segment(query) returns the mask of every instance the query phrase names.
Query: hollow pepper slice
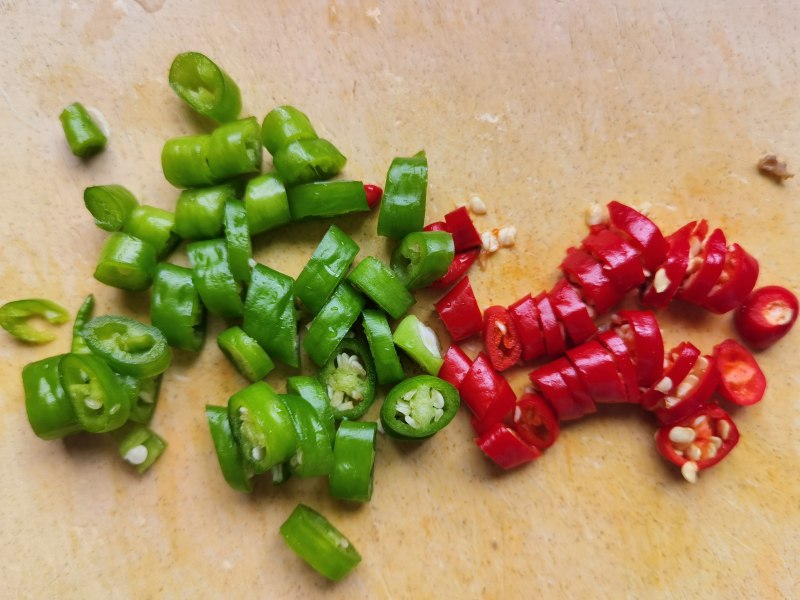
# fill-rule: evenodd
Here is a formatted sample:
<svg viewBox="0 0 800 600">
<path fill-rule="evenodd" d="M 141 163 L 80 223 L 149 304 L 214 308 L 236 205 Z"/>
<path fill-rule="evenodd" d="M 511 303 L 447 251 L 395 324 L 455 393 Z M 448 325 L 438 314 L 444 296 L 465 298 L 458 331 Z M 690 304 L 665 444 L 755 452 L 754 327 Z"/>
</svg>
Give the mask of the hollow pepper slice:
<svg viewBox="0 0 800 600">
<path fill-rule="evenodd" d="M 329 439 L 332 447 L 335 436 L 335 420 L 334 415 L 327 392 L 325 388 L 316 377 L 308 376 L 292 376 L 287 379 L 287 392 L 292 395 L 299 396 L 305 400 L 316 412 L 318 417 L 328 433 Z"/>
<path fill-rule="evenodd" d="M 479 434 L 487 430 L 492 425 L 505 419 L 512 412 L 516 399 L 516 395 L 506 379 L 493 368 L 488 358 L 484 353 L 480 353 L 470 367 L 459 388 L 461 398 L 474 415 L 473 426 Z"/>
<path fill-rule="evenodd" d="M 583 407 L 574 399 L 572 392 L 561 375 L 561 371 L 570 366 L 566 358 L 563 357 L 536 369 L 529 374 L 530 379 L 540 394 L 548 401 L 560 420 L 566 420 L 577 419 L 584 415 Z"/>
<path fill-rule="evenodd" d="M 483 321 L 479 307 L 468 277 L 465 277 L 434 305 L 437 312 L 454 342 L 461 341 L 481 332 Z"/>
<path fill-rule="evenodd" d="M 720 381 L 719 390 L 727 400 L 741 406 L 749 406 L 759 402 L 763 398 L 767 385 L 767 381 L 755 358 L 747 349 L 733 339 L 728 339 L 714 347 L 713 353 L 715 366 L 718 372 Z"/>
<path fill-rule="evenodd" d="M 540 328 L 542 332 L 544 347 L 547 355 L 554 358 L 562 355 L 566 347 L 566 343 L 565 334 L 562 326 L 558 321 L 552 306 L 546 292 L 542 292 L 534 298 L 534 303 L 539 320 Z"/>
<path fill-rule="evenodd" d="M 237 200 L 234 186 L 230 184 L 215 185 L 216 186 L 185 190 L 179 195 L 176 205 L 174 230 L 184 239 L 200 240 L 216 238 L 223 235 L 225 218 L 225 207 L 228 201 Z"/>
<path fill-rule="evenodd" d="M 402 317 L 416 301 L 412 294 L 408 291 L 401 281 L 389 268 L 376 258 L 368 256 L 357 265 L 346 278 L 356 288 L 363 293 L 394 319 Z"/>
<path fill-rule="evenodd" d="M 296 140 L 301 139 L 318 139 L 317 133 L 306 114 L 291 105 L 282 105 L 271 110 L 264 118 L 261 129 L 262 144 L 272 154 Z"/>
<path fill-rule="evenodd" d="M 92 352 L 109 364 L 116 372 L 141 378 L 154 377 L 166 371 L 171 362 L 172 354 L 165 337 L 159 329 L 127 317 L 110 315 L 104 315 L 93 319 L 84 326 L 82 334 Z"/>
<path fill-rule="evenodd" d="M 150 287 L 156 265 L 156 249 L 148 243 L 123 232 L 113 232 L 106 240 L 102 248 L 94 274 L 95 279 L 107 285 L 132 291 L 141 291 Z"/>
<path fill-rule="evenodd" d="M 455 344 L 450 346 L 445 354 L 442 366 L 439 371 L 437 376 L 441 379 L 445 380 L 458 389 L 461 385 L 472 364 L 472 360 Z"/>
<path fill-rule="evenodd" d="M 103 230 L 112 232 L 121 230 L 133 211 L 139 204 L 134 194 L 122 185 L 116 184 L 106 184 L 108 185 L 91 186 L 84 189 L 83 196 L 85 206 L 92 216 L 96 225 Z"/>
<path fill-rule="evenodd" d="M 663 424 L 671 424 L 681 420 L 701 407 L 712 402 L 712 398 L 720 383 L 720 375 L 716 365 L 716 360 L 713 356 L 701 355 L 696 360 L 689 373 L 677 384 L 669 395 L 663 398 L 654 411 L 656 418 Z"/>
<path fill-rule="evenodd" d="M 381 409 L 381 423 L 386 434 L 399 439 L 420 440 L 432 436 L 450 423 L 456 414 L 460 405 L 459 391 L 448 382 L 430 375 L 421 375 L 407 379 L 393 387 L 387 395 Z"/>
<path fill-rule="evenodd" d="M 631 354 L 622 338 L 613 330 L 602 331 L 598 336 L 597 339 L 608 351 L 613 357 L 620 376 L 624 384 L 628 401 L 634 403 L 639 403 L 641 398 L 641 394 L 638 383 L 638 373 Z"/>
<path fill-rule="evenodd" d="M 663 363 L 664 367 L 663 376 L 643 393 L 642 404 L 646 410 L 653 410 L 668 396 L 677 389 L 678 384 L 689 374 L 701 354 L 699 349 L 689 342 L 682 342 L 667 353 Z"/>
<path fill-rule="evenodd" d="M 512 469 L 541 457 L 541 451 L 534 446 L 528 444 L 513 430 L 500 423 L 495 423 L 490 429 L 476 440 L 478 447 L 497 465 L 506 470 Z"/>
<path fill-rule="evenodd" d="M 351 181 L 336 180 L 312 182 L 288 188 L 287 193 L 290 212 L 293 220 L 297 221 L 315 218 L 328 218 L 356 212 L 365 212 L 369 210 L 363 183 L 359 181 Z"/>
<path fill-rule="evenodd" d="M 294 280 L 287 275 L 257 263 L 253 269 L 244 305 L 244 316 L 242 329 L 250 336 L 274 359 L 280 360 L 292 367 L 299 367 L 299 341 L 297 327 L 297 315 L 294 305 Z"/>
<path fill-rule="evenodd" d="M 15 337 L 25 342 L 38 344 L 47 343 L 55 339 L 55 335 L 52 331 L 42 330 L 35 327 L 29 322 L 32 317 L 40 317 L 51 324 L 63 324 L 69 320 L 69 314 L 65 308 L 54 302 L 46 299 L 35 298 L 13 301 L 9 302 L 0 307 L 0 326 Z"/>
<path fill-rule="evenodd" d="M 287 193 L 284 183 L 276 173 L 271 172 L 254 177 L 247 182 L 243 199 L 245 206 L 249 231 L 253 235 L 276 228 L 290 222 L 292 218 L 289 206 Z"/>
<path fill-rule="evenodd" d="M 245 376 L 249 381 L 254 382 L 261 380 L 274 368 L 274 364 L 268 355 L 255 339 L 249 336 L 239 326 L 234 326 L 220 333 L 216 340 L 220 349 L 241 374 Z"/>
<path fill-rule="evenodd" d="M 283 180 L 290 187 L 321 180 L 329 179 L 339 173 L 346 166 L 347 159 L 331 142 L 325 139 L 319 138 L 315 139 L 298 139 L 291 142 L 273 154 L 273 164 Z"/>
<path fill-rule="evenodd" d="M 601 263 L 591 255 L 577 248 L 569 248 L 566 256 L 560 265 L 568 280 L 579 286 L 584 301 L 595 309 L 598 314 L 604 314 L 621 301 L 626 290 L 620 290 L 608 277 Z"/>
<path fill-rule="evenodd" d="M 559 436 L 560 428 L 557 418 L 551 406 L 538 394 L 527 392 L 518 399 L 514 410 L 513 423 L 513 428 L 520 438 L 529 445 L 538 448 L 541 452 L 553 445 Z"/>
<path fill-rule="evenodd" d="M 736 329 L 745 341 L 756 349 L 766 349 L 787 334 L 793 326 L 798 316 L 798 299 L 792 292 L 782 286 L 766 286 L 753 291 L 736 311 L 734 318 Z"/>
<path fill-rule="evenodd" d="M 365 343 L 355 338 L 345 338 L 338 345 L 319 373 L 318 379 L 325 388 L 332 408 L 335 419 L 357 419 L 364 415 L 375 400 L 376 392 L 376 374 L 369 350 Z"/>
<path fill-rule="evenodd" d="M 59 363 L 64 355 L 59 355 L 28 364 L 22 369 L 22 378 L 25 397 L 26 413 L 33 432 L 42 439 L 49 440 L 56 439 L 82 431 L 83 428 L 77 417 L 70 399 L 67 395 L 59 375 Z"/>
<path fill-rule="evenodd" d="M 561 377 L 566 385 L 574 403 L 582 416 L 596 412 L 597 408 L 591 392 L 574 366 L 567 360 L 563 360 L 559 359 L 559 373 Z"/>
<path fill-rule="evenodd" d="M 596 340 L 592 340 L 575 348 L 566 351 L 566 355 L 577 371 L 580 378 L 595 403 L 619 403 L 628 401 L 627 392 L 620 378 L 618 370 L 612 354 Z"/>
<path fill-rule="evenodd" d="M 83 158 L 93 155 L 103 150 L 108 142 L 107 137 L 84 106 L 80 102 L 75 102 L 66 107 L 59 116 L 66 139 L 71 151 L 75 156 Z"/>
<path fill-rule="evenodd" d="M 194 284 L 206 308 L 212 313 L 227 318 L 234 318 L 243 316 L 243 305 L 241 297 L 241 286 L 235 279 L 230 268 L 226 241 L 221 239 L 190 243 L 187 247 L 187 252 L 192 268 Z"/>
<path fill-rule="evenodd" d="M 522 347 L 514 322 L 508 310 L 502 306 L 491 306 L 484 311 L 483 322 L 483 333 L 484 347 L 492 365 L 497 371 L 503 371 L 515 365 L 521 357 Z"/>
<path fill-rule="evenodd" d="M 231 121 L 237 117 L 241 109 L 241 96 L 239 88 L 231 77 L 207 56 L 197 52 L 185 52 L 177 55 L 171 65 L 169 73 L 169 84 L 181 100 L 197 112 L 218 122 Z"/>
</svg>

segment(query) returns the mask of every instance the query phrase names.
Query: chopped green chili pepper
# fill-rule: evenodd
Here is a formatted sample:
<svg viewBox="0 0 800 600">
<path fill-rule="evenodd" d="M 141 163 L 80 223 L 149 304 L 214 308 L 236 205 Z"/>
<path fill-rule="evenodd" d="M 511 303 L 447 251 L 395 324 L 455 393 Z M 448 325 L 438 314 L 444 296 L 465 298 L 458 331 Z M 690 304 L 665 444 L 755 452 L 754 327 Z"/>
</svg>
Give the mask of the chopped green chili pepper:
<svg viewBox="0 0 800 600">
<path fill-rule="evenodd" d="M 223 234 L 224 224 L 225 207 L 228 200 L 236 199 L 234 186 L 230 184 L 225 184 L 209 187 L 182 191 L 177 201 L 175 216 L 175 230 L 183 239 L 194 239 L 201 240 L 219 237 Z"/>
<path fill-rule="evenodd" d="M 289 461 L 289 466 L 292 474 L 301 477 L 316 477 L 330 474 L 333 464 L 333 456 L 332 441 L 325 426 L 318 416 L 314 408 L 302 397 L 288 394 L 281 397 L 290 414 L 295 427 L 297 438 L 297 449 Z"/>
<path fill-rule="evenodd" d="M 368 256 L 358 264 L 348 276 L 348 281 L 372 300 L 394 319 L 401 318 L 415 302 L 414 298 L 394 273 L 380 261 L 372 256 Z"/>
<path fill-rule="evenodd" d="M 243 306 L 240 286 L 236 281 L 231 271 L 225 239 L 218 239 L 192 243 L 187 246 L 187 253 L 192 267 L 194 284 L 198 291 L 203 303 L 211 313 L 227 318 L 241 317 L 243 313 Z"/>
<path fill-rule="evenodd" d="M 409 290 L 413 290 L 426 287 L 446 274 L 454 258 L 454 244 L 452 234 L 442 231 L 412 232 L 405 236 L 392 254 L 391 265 L 394 272 Z"/>
<path fill-rule="evenodd" d="M 265 173 L 248 181 L 244 194 L 244 200 L 250 233 L 257 234 L 278 227 L 291 221 L 291 217 L 286 190 L 284 184 L 276 173 Z"/>
<path fill-rule="evenodd" d="M 441 367 L 443 360 L 437 335 L 431 328 L 425 325 L 414 315 L 408 315 L 399 323 L 393 335 L 394 343 L 431 375 L 436 375 Z"/>
<path fill-rule="evenodd" d="M 327 432 L 332 447 L 335 436 L 335 420 L 334 415 L 326 389 L 317 378 L 309 376 L 295 376 L 287 378 L 287 393 L 302 397 L 309 405 L 313 407 Z"/>
<path fill-rule="evenodd" d="M 387 174 L 383 197 L 380 208 L 377 230 L 379 235 L 390 237 L 398 240 L 413 232 L 422 230 L 425 216 L 428 173 L 428 162 L 423 150 L 412 157 L 408 158 L 398 157 L 394 159 Z"/>
<path fill-rule="evenodd" d="M 121 438 L 118 445 L 118 451 L 123 460 L 136 467 L 137 473 L 142 474 L 150 468 L 165 451 L 167 444 L 160 436 L 145 426 L 137 425 L 130 428 Z"/>
<path fill-rule="evenodd" d="M 297 439 L 291 416 L 284 402 L 266 382 L 256 382 L 236 393 L 229 399 L 228 412 L 232 430 L 239 444 L 246 464 L 250 466 L 255 474 L 262 473 L 278 464 L 288 460 L 295 454 Z"/>
<path fill-rule="evenodd" d="M 320 311 L 344 277 L 359 251 L 359 246 L 343 231 L 339 227 L 332 225 L 325 234 L 308 262 L 299 275 L 295 285 L 295 293 L 312 315 L 316 315 Z"/>
<path fill-rule="evenodd" d="M 156 264 L 156 250 L 152 245 L 129 234 L 120 232 L 113 232 L 107 239 L 102 248 L 99 260 L 94 273 L 94 278 L 104 284 L 123 289 L 134 291 L 146 290 L 151 284 Z"/>
<path fill-rule="evenodd" d="M 123 231 L 152 245 L 155 250 L 158 259 L 162 259 L 171 253 L 180 242 L 180 238 L 175 231 L 175 214 L 163 209 L 147 205 L 143 205 L 135 207 L 124 225 Z"/>
<path fill-rule="evenodd" d="M 317 139 L 318 136 L 309 119 L 305 114 L 293 106 L 283 105 L 271 110 L 264 119 L 261 130 L 262 141 L 265 148 L 272 154 L 283 148 L 293 141 Z"/>
<path fill-rule="evenodd" d="M 132 212 L 139 205 L 136 197 L 126 188 L 121 185 L 112 184 L 110 185 L 93 186 L 85 189 L 83 195 L 85 205 L 93 217 L 96 225 L 101 229 L 111 232 L 121 230 Z"/>
<path fill-rule="evenodd" d="M 296 221 L 314 218 L 325 218 L 343 215 L 354 212 L 368 212 L 369 208 L 363 183 L 359 181 L 347 181 L 338 180 L 308 183 L 287 189 L 288 201 L 292 219 Z"/>
<path fill-rule="evenodd" d="M 101 358 L 93 354 L 65 354 L 59 363 L 58 370 L 62 385 L 78 420 L 84 430 L 94 433 L 108 432 L 119 428 L 128 420 L 130 409 L 130 401 L 128 395 L 107 363 Z"/>
<path fill-rule="evenodd" d="M 28 364 L 22 369 L 22 376 L 27 416 L 35 435 L 46 440 L 57 439 L 84 430 L 78 420 L 72 405 L 62 385 L 57 368 L 63 356 L 59 355 Z"/>
<path fill-rule="evenodd" d="M 254 116 L 244 119 L 223 124 L 216 128 L 211 134 L 211 139 L 207 156 L 208 163 L 214 178 L 219 181 L 242 175 L 260 171 L 262 162 L 262 149 L 260 127 Z"/>
<path fill-rule="evenodd" d="M 210 135 L 195 135 L 172 138 L 166 141 L 163 147 L 161 155 L 161 162 L 163 174 L 169 183 L 178 188 L 188 188 L 209 186 L 216 183 L 207 160 L 211 139 Z"/>
<path fill-rule="evenodd" d="M 325 364 L 356 321 L 365 304 L 365 298 L 351 287 L 347 282 L 342 282 L 312 321 L 303 343 L 304 348 L 314 362 L 320 367 Z"/>
<path fill-rule="evenodd" d="M 240 448 L 233 434 L 228 416 L 228 408 L 220 406 L 206 405 L 205 412 L 221 471 L 227 483 L 235 490 L 247 493 L 251 493 L 253 488 L 251 475 L 244 463 Z"/>
<path fill-rule="evenodd" d="M 387 318 L 382 311 L 375 309 L 364 309 L 362 313 L 363 326 L 375 365 L 378 384 L 384 384 L 393 383 L 403 379 L 405 375 L 393 341 L 392 334 Z"/>
<path fill-rule="evenodd" d="M 395 386 L 387 395 L 381 409 L 381 420 L 384 430 L 388 435 L 402 439 L 423 439 L 431 436 L 449 424 L 457 412 L 460 405 L 460 398 L 457 389 L 449 383 L 437 377 L 426 375 L 420 375 L 406 380 Z"/>
<path fill-rule="evenodd" d="M 130 421 L 142 424 L 146 424 L 151 421 L 157 406 L 163 374 L 155 377 L 142 379 L 138 379 L 128 375 L 124 376 L 120 375 L 119 378 L 124 378 L 129 381 L 132 380 L 136 382 L 131 397 L 131 408 L 129 418 Z"/>
<path fill-rule="evenodd" d="M 0 307 L 0 326 L 16 338 L 26 342 L 40 344 L 55 340 L 55 334 L 51 331 L 41 330 L 31 325 L 29 321 L 34 317 L 39 317 L 51 324 L 63 324 L 69 320 L 69 314 L 63 307 L 52 301 L 45 299 L 37 298 L 20 300 L 9 302 Z"/>
<path fill-rule="evenodd" d="M 367 344 L 355 338 L 344 338 L 318 375 L 320 382 L 325 386 L 335 419 L 356 419 L 364 415 L 375 400 L 376 386 L 375 368 Z"/>
<path fill-rule="evenodd" d="M 294 280 L 290 277 L 258 263 L 253 269 L 251 281 L 247 293 L 244 309 L 243 330 L 262 346 L 272 358 L 276 358 L 293 367 L 299 367 L 299 343 L 297 327 L 297 315 L 294 305 Z"/>
<path fill-rule="evenodd" d="M 177 55 L 173 61 L 169 73 L 169 85 L 187 105 L 200 114 L 220 122 L 225 122 L 236 119 L 241 109 L 241 97 L 239 88 L 230 76 L 205 55 L 197 52 L 186 52 Z"/>
<path fill-rule="evenodd" d="M 274 364 L 266 352 L 253 338 L 249 336 L 238 326 L 234 326 L 220 333 L 217 339 L 218 346 L 225 355 L 233 364 L 239 372 L 252 382 L 260 381 L 274 368 Z"/>
<path fill-rule="evenodd" d="M 302 504 L 298 504 L 290 516 L 280 527 L 280 533 L 290 548 L 316 571 L 330 580 L 338 581 L 345 577 L 361 560 L 361 556 L 349 540 L 318 512 Z"/>
<path fill-rule="evenodd" d="M 334 464 L 329 480 L 329 490 L 331 495 L 340 499 L 361 502 L 368 502 L 372 496 L 377 424 L 373 422 L 343 421 L 340 425 L 336 435 L 334 447 Z"/>
<path fill-rule="evenodd" d="M 170 345 L 184 350 L 196 352 L 202 348 L 205 340 L 206 311 L 193 280 L 193 273 L 190 269 L 167 263 L 159 263 L 155 272 L 151 299 L 150 314 L 152 324 L 162 332 Z"/>
<path fill-rule="evenodd" d="M 71 352 L 79 354 L 87 354 L 91 352 L 82 335 L 81 332 L 86 323 L 92 318 L 95 304 L 95 299 L 93 294 L 87 295 L 77 312 L 73 325 L 71 348 Z"/>
<path fill-rule="evenodd" d="M 339 173 L 344 167 L 347 160 L 335 146 L 327 140 L 318 138 L 316 139 L 302 139 L 291 142 L 273 154 L 273 164 L 285 183 L 289 186 L 329 179 Z"/>
<path fill-rule="evenodd" d="M 225 236 L 231 272 L 237 281 L 246 283 L 250 280 L 252 268 L 250 264 L 252 257 L 252 246 L 245 205 L 242 201 L 231 199 L 226 202 L 224 214 L 224 222 Z"/>
<path fill-rule="evenodd" d="M 123 316 L 104 315 L 93 319 L 87 323 L 83 329 L 82 334 L 93 353 L 105 361 L 118 373 L 144 378 L 153 377 L 166 371 L 171 362 L 172 354 L 164 334 L 157 328 Z"/>
<path fill-rule="evenodd" d="M 97 153 L 104 149 L 107 143 L 107 137 L 81 103 L 76 102 L 66 107 L 59 116 L 64 132 L 67 141 L 73 154 L 79 157 L 87 157 Z"/>
</svg>

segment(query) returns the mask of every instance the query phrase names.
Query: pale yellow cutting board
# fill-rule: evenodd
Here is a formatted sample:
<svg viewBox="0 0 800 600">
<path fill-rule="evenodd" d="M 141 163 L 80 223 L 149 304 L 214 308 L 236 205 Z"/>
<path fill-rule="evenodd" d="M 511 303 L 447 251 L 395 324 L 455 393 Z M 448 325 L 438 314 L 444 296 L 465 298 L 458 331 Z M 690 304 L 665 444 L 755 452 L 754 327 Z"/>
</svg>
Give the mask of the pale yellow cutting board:
<svg viewBox="0 0 800 600">
<path fill-rule="evenodd" d="M 482 307 L 552 286 L 563 251 L 584 236 L 583 211 L 591 201 L 652 202 L 652 217 L 668 232 L 693 218 L 706 217 L 761 260 L 761 281 L 800 289 L 797 263 L 800 228 L 796 179 L 779 186 L 757 174 L 754 163 L 766 152 L 776 152 L 800 170 L 798 10 L 794 2 L 352 2 L 44 1 L 0 0 L 0 240 L 0 301 L 43 295 L 75 310 L 86 293 L 96 293 L 100 311 L 146 316 L 149 297 L 105 288 L 91 278 L 103 237 L 82 205 L 82 188 L 92 184 L 123 183 L 145 202 L 172 209 L 178 193 L 161 176 L 159 154 L 165 138 L 206 129 L 170 92 L 165 75 L 176 52 L 192 49 L 208 53 L 230 72 L 242 88 L 245 112 L 261 117 L 277 103 L 295 103 L 349 158 L 346 176 L 381 183 L 392 157 L 426 149 L 430 163 L 429 221 L 477 193 L 490 208 L 479 229 L 514 224 L 520 229 L 515 249 L 501 251 L 471 277 Z M 635 410 L 611 410 L 565 427 L 559 442 L 539 462 L 506 475 L 493 468 L 473 445 L 465 411 L 444 433 L 417 447 L 379 439 L 374 498 L 356 508 L 329 499 L 325 480 L 293 481 L 279 489 L 262 480 L 251 498 L 231 491 L 221 477 L 203 415 L 204 403 L 222 403 L 244 384 L 213 343 L 223 324 L 214 318 L 202 355 L 176 354 L 153 425 L 171 444 L 162 460 L 142 478 L 119 461 L 109 440 L 85 436 L 45 443 L 31 433 L 24 413 L 20 374 L 22 365 L 68 348 L 68 325 L 49 347 L 31 348 L 2 335 L 0 350 L 0 596 L 10 598 L 280 598 L 303 597 L 439 598 L 632 597 L 797 598 L 800 537 L 798 331 L 759 357 L 770 387 L 761 405 L 734 413 L 743 438 L 732 456 L 691 487 L 654 453 L 652 420 Z M 280 524 L 300 500 L 324 512 L 354 543 L 365 558 L 353 575 L 338 585 L 327 584 L 288 550 L 277 533 Z M 112 129 L 107 152 L 83 163 L 69 154 L 56 116 L 75 99 L 102 110 Z M 295 276 L 328 223 L 313 223 L 263 236 L 256 246 L 257 259 Z M 733 332 L 730 318 L 674 306 L 660 315 L 668 343 L 690 339 L 705 351 Z M 375 236 L 375 216 L 349 218 L 343 225 L 368 252 L 386 257 L 386 245 Z M 432 324 L 432 296 L 422 296 L 415 311 Z M 510 375 L 517 392 L 525 386 L 526 370 Z M 268 379 L 282 390 L 283 369 Z"/>
</svg>

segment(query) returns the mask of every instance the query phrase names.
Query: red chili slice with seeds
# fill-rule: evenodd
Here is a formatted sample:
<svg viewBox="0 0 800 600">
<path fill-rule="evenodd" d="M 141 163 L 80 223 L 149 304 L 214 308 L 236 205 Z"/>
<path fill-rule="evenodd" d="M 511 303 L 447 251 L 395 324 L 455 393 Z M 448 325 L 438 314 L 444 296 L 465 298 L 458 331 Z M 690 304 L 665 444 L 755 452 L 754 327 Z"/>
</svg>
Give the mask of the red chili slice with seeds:
<svg viewBox="0 0 800 600">
<path fill-rule="evenodd" d="M 547 295 L 557 318 L 563 324 L 570 341 L 572 345 L 578 345 L 591 338 L 597 331 L 597 327 L 594 322 L 586 304 L 582 300 L 578 292 L 567 280 L 561 278 Z"/>
<path fill-rule="evenodd" d="M 685 418 L 703 406 L 710 403 L 713 395 L 719 386 L 720 379 L 715 359 L 711 356 L 705 355 L 697 358 L 688 375 L 674 387 L 673 392 L 664 398 L 654 411 L 656 418 L 663 424 L 667 425 L 675 423 Z"/>
<path fill-rule="evenodd" d="M 752 292 L 736 311 L 734 321 L 738 332 L 750 345 L 757 349 L 766 349 L 788 333 L 793 326 L 798 316 L 798 299 L 792 292 L 782 286 L 766 286 Z"/>
<path fill-rule="evenodd" d="M 677 295 L 679 299 L 698 305 L 702 305 L 711 290 L 718 280 L 722 272 L 727 252 L 727 244 L 725 236 L 721 229 L 716 229 L 702 241 L 700 248 L 696 251 L 690 246 L 690 257 L 686 276 Z"/>
<path fill-rule="evenodd" d="M 725 313 L 738 307 L 749 295 L 756 283 L 759 272 L 759 263 L 740 246 L 734 242 L 728 249 L 722 273 L 717 283 L 710 292 L 703 305 L 707 310 L 719 314 Z"/>
<path fill-rule="evenodd" d="M 539 395 L 532 393 L 525 393 L 518 400 L 514 410 L 513 427 L 521 439 L 530 445 L 543 451 L 553 445 L 559 436 L 560 429 L 558 420 L 550 405 Z"/>
<path fill-rule="evenodd" d="M 728 339 L 714 347 L 714 356 L 716 364 L 716 370 L 720 377 L 720 391 L 726 399 L 740 406 L 748 406 L 759 402 L 764 396 L 767 385 L 767 380 L 754 357 L 747 349 L 733 339 Z"/>
<path fill-rule="evenodd" d="M 652 278 L 643 291 L 641 300 L 643 305 L 656 308 L 666 307 L 675 297 L 688 269 L 690 248 L 690 236 L 696 225 L 696 221 L 685 225 L 667 238 L 669 244 L 669 248 L 666 260 L 654 273 Z"/>
<path fill-rule="evenodd" d="M 503 371 L 517 364 L 521 356 L 522 346 L 513 320 L 508 310 L 502 306 L 493 306 L 486 309 L 483 316 L 483 335 L 484 347 L 494 368 L 498 371 Z"/>
<path fill-rule="evenodd" d="M 662 405 L 665 398 L 673 395 L 678 385 L 690 372 L 701 353 L 699 349 L 689 342 L 682 342 L 677 346 L 670 350 L 666 357 L 663 377 L 655 383 L 643 393 L 641 403 L 646 410 L 654 410 Z"/>
</svg>

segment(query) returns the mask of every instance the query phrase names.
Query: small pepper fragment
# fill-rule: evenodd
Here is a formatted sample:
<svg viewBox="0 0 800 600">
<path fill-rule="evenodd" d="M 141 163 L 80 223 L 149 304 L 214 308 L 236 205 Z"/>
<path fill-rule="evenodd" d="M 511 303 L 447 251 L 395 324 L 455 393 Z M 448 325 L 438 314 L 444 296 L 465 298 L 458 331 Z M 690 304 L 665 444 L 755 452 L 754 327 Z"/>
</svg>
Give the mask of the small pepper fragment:
<svg viewBox="0 0 800 600">
<path fill-rule="evenodd" d="M 226 202 L 224 213 L 224 228 L 230 268 L 235 280 L 242 283 L 248 283 L 251 277 L 252 245 L 248 224 L 245 205 L 242 201 L 231 199 Z"/>
<path fill-rule="evenodd" d="M 482 244 L 481 237 L 474 225 L 466 207 L 462 206 L 444 215 L 447 231 L 452 234 L 454 243 L 455 251 L 458 252 L 475 248 L 480 248 Z"/>
<path fill-rule="evenodd" d="M 252 382 L 260 381 L 274 368 L 274 364 L 267 353 L 253 338 L 249 336 L 237 325 L 221 332 L 217 338 L 217 342 L 220 349 L 242 375 Z"/>
<path fill-rule="evenodd" d="M 51 331 L 43 330 L 33 327 L 29 322 L 32 317 L 39 317 L 51 324 L 63 324 L 69 320 L 69 314 L 65 308 L 54 302 L 46 299 L 35 298 L 13 301 L 9 302 L 0 307 L 0 326 L 15 337 L 25 342 L 39 344 L 47 343 L 55 340 L 55 334 Z"/>
<path fill-rule="evenodd" d="M 360 502 L 367 502 L 371 499 L 373 488 L 373 479 L 377 426 L 376 422 L 364 422 L 345 420 L 340 424 L 336 434 L 334 446 L 334 463 L 329 479 L 329 489 L 332 496 L 339 499 Z"/>
<path fill-rule="evenodd" d="M 455 252 L 453 260 L 444 276 L 430 284 L 430 288 L 444 288 L 448 287 L 460 279 L 469 269 L 477 259 L 480 253 L 478 249 Z"/>
<path fill-rule="evenodd" d="M 483 318 L 468 277 L 465 277 L 443 297 L 435 303 L 435 309 L 448 331 L 454 342 L 462 341 L 480 332 L 483 326 Z"/>
<path fill-rule="evenodd" d="M 506 470 L 512 469 L 539 458 L 542 454 L 537 448 L 528 444 L 522 440 L 518 434 L 508 427 L 500 423 L 495 423 L 489 430 L 476 440 L 478 447 L 493 461 L 499 466 Z"/>
<path fill-rule="evenodd" d="M 460 405 L 459 393 L 453 385 L 437 377 L 426 375 L 422 375 L 407 379 L 398 384 L 388 392 L 381 409 L 381 422 L 387 435 L 401 439 L 419 440 L 430 437 L 445 427 L 455 416 Z"/>
<path fill-rule="evenodd" d="M 134 466 L 139 474 L 146 472 L 160 457 L 167 447 L 167 443 L 157 434 L 145 426 L 137 425 L 126 432 L 121 438 L 118 445 L 118 452 L 125 461 Z"/>
<path fill-rule="evenodd" d="M 381 187 L 373 184 L 364 184 L 364 188 L 368 205 L 371 210 L 380 202 L 383 195 L 383 191 Z"/>
<path fill-rule="evenodd" d="M 542 451 L 553 445 L 559 436 L 560 429 L 557 418 L 549 404 L 540 395 L 528 392 L 524 394 L 518 399 L 514 410 L 513 427 L 518 436 L 526 443 Z"/>
<path fill-rule="evenodd" d="M 66 107 L 59 116 L 66 139 L 73 154 L 78 157 L 83 158 L 96 154 L 104 149 L 107 143 L 107 136 L 100 128 L 83 105 L 79 102 L 75 102 Z"/>
<path fill-rule="evenodd" d="M 59 355 L 28 364 L 22 369 L 22 378 L 25 397 L 26 413 L 33 432 L 42 439 L 49 440 L 61 438 L 83 430 L 70 400 L 62 384 L 58 368 L 63 355 Z"/>
<path fill-rule="evenodd" d="M 92 318 L 95 304 L 95 299 L 93 295 L 89 293 L 84 300 L 78 310 L 73 324 L 71 348 L 71 352 L 79 354 L 92 353 L 82 335 L 81 332 L 86 323 Z"/>
<path fill-rule="evenodd" d="M 159 375 L 155 377 L 141 379 L 126 375 L 119 375 L 120 382 L 124 380 L 128 382 L 134 381 L 130 401 L 131 405 L 129 421 L 145 425 L 151 421 L 156 409 L 159 397 L 161 383 L 164 375 Z"/>
</svg>

